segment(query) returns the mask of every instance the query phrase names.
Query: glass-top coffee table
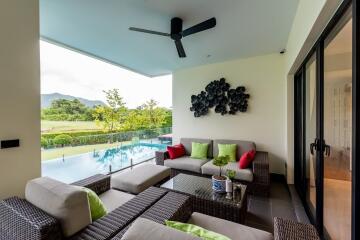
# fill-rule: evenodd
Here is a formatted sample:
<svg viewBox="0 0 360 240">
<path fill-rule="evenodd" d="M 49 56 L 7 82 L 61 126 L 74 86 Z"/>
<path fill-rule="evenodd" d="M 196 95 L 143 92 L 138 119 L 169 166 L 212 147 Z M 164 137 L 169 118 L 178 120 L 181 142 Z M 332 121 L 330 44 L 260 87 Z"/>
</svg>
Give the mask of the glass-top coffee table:
<svg viewBox="0 0 360 240">
<path fill-rule="evenodd" d="M 217 193 L 212 190 L 212 182 L 210 178 L 196 176 L 185 174 L 178 174 L 173 178 L 161 185 L 161 187 L 172 191 L 189 195 L 192 203 L 193 211 L 232 221 L 240 223 L 244 223 L 247 211 L 247 196 L 246 185 L 241 185 L 241 199 L 236 201 L 231 198 L 227 198 L 226 194 L 221 194 Z"/>
</svg>

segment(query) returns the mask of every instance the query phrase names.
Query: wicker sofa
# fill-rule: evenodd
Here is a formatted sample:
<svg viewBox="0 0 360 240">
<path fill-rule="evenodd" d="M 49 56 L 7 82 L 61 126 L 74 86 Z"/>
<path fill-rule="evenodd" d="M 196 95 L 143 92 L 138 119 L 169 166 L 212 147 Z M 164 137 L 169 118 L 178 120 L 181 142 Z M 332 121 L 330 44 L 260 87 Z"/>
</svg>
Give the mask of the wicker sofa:
<svg viewBox="0 0 360 240">
<path fill-rule="evenodd" d="M 272 234 L 253 228 L 232 222 L 202 214 L 193 212 L 191 202 L 189 196 L 155 187 L 150 187 L 144 191 L 112 211 L 107 215 L 93 222 L 77 233 L 69 238 L 65 238 L 62 233 L 60 222 L 56 219 L 25 200 L 17 197 L 13 197 L 0 202 L 0 240 L 61 240 L 65 239 L 78 240 L 110 240 L 145 239 L 143 240 L 177 239 L 179 232 L 175 233 L 163 225 L 166 220 L 188 222 L 205 228 L 228 236 L 234 240 L 247 239 L 251 240 L 254 239 L 264 240 L 273 239 Z M 319 239 L 315 229 L 312 225 L 297 223 L 283 219 L 277 218 L 274 222 L 274 237 L 276 240 L 295 239 Z M 88 187 L 100 195 L 110 190 L 110 176 L 100 175 L 100 174 L 72 184 L 72 185 Z M 181 239 L 199 239 L 190 237 Z M 143 231 L 150 228 L 151 231 Z"/>
<path fill-rule="evenodd" d="M 115 209 L 105 216 L 93 222 L 75 234 L 69 237 L 64 237 L 62 229 L 62 223 L 39 208 L 25 200 L 17 197 L 13 197 L 0 202 L 0 234 L 1 240 L 61 240 L 65 239 L 78 240 L 112 240 L 128 239 L 126 235 L 144 235 L 146 239 L 154 239 L 160 240 L 155 235 L 159 234 L 167 239 L 179 239 L 175 237 L 179 233 L 164 226 L 165 220 L 182 221 L 205 226 L 210 218 L 217 223 L 212 226 L 207 226 L 208 228 L 214 227 L 214 231 L 218 226 L 229 226 L 229 224 L 234 224 L 233 231 L 228 228 L 219 229 L 216 231 L 226 231 L 223 233 L 231 234 L 237 239 L 237 235 L 264 236 L 264 238 L 249 238 L 252 239 L 272 239 L 272 234 L 256 229 L 235 223 L 201 214 L 192 212 L 192 204 L 189 196 L 182 194 L 155 187 L 150 187 Z M 97 175 L 79 182 L 73 183 L 73 185 L 88 187 L 100 195 L 110 190 L 110 176 Z M 148 236 L 149 232 L 143 232 L 142 229 L 150 224 L 150 226 L 162 226 L 161 228 L 166 231 L 166 234 L 160 229 L 154 236 Z M 171 232 L 175 233 L 174 238 L 170 237 L 167 232 Z M 143 225 L 144 219 L 147 224 Z M 189 237 L 193 240 L 198 238 Z M 137 228 L 141 230 L 133 230 Z"/>
<path fill-rule="evenodd" d="M 156 164 L 160 165 L 164 165 L 171 168 L 171 178 L 180 173 L 205 176 L 210 176 L 218 173 L 220 169 L 212 164 L 212 159 L 219 154 L 218 144 L 237 144 L 236 158 L 239 159 L 244 152 L 254 149 L 256 150 L 256 144 L 253 142 L 237 140 L 229 140 L 219 139 L 213 140 L 209 139 L 187 138 L 181 138 L 179 142 L 185 146 L 186 156 L 172 160 L 169 160 L 169 156 L 167 151 L 156 151 Z M 248 185 L 248 191 L 253 194 L 266 196 L 269 194 L 270 184 L 269 164 L 268 153 L 261 151 L 257 151 L 255 158 L 251 166 L 247 169 L 240 169 L 237 162 L 230 163 L 224 167 L 222 174 L 224 174 L 227 169 L 235 170 L 236 172 L 235 180 Z M 190 158 L 191 152 L 192 142 L 207 143 L 209 146 L 207 155 L 208 159 L 202 160 L 197 159 L 195 160 Z"/>
</svg>

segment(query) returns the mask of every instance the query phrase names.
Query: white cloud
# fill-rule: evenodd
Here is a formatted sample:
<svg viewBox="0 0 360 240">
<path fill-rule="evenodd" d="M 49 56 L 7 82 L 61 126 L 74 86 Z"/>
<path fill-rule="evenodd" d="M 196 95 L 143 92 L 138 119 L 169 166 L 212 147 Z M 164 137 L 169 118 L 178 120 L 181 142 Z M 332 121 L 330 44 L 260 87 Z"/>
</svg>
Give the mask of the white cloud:
<svg viewBox="0 0 360 240">
<path fill-rule="evenodd" d="M 161 106 L 168 107 L 172 106 L 172 75 L 150 78 L 133 72 L 84 55 L 58 46 L 44 41 L 40 41 L 41 59 L 41 93 L 52 93 L 56 92 L 69 95 L 95 100 L 101 100 L 105 102 L 105 98 L 102 91 L 115 88 L 119 89 L 121 94 L 129 108 L 135 108 L 150 99 L 155 99 Z"/>
</svg>

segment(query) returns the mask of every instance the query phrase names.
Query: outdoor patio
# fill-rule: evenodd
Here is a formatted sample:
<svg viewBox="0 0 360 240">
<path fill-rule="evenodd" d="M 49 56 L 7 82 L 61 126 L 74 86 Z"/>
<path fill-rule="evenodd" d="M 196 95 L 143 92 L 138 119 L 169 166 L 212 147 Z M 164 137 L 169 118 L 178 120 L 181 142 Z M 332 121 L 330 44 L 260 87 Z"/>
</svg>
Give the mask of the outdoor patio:
<svg viewBox="0 0 360 240">
<path fill-rule="evenodd" d="M 360 143 L 360 84 L 360 2 L 355 0 L 196 0 L 121 0 L 76 0 L 1 0 L 0 5 L 0 177 L 0 240 L 278 240 L 360 240 L 360 183 Z"/>
</svg>

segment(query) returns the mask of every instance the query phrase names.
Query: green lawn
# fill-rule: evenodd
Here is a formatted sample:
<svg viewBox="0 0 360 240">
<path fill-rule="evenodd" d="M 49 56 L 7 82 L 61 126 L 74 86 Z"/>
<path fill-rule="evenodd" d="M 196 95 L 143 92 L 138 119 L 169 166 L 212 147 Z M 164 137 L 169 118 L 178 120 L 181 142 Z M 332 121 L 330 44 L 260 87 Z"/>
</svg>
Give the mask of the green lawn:
<svg viewBox="0 0 360 240">
<path fill-rule="evenodd" d="M 93 152 L 95 148 L 96 151 L 113 147 L 119 146 L 121 144 L 118 142 L 116 143 L 89 145 L 70 147 L 58 148 L 54 149 L 44 150 L 41 151 L 42 159 L 43 161 L 62 157 L 63 155 L 66 157 L 73 155 L 75 155 L 89 152 Z M 123 142 L 122 145 L 128 144 L 131 142 Z"/>
<path fill-rule="evenodd" d="M 41 123 L 41 132 L 44 133 L 52 133 L 63 132 L 84 131 L 88 131 L 101 130 L 101 127 L 96 125 L 97 124 L 93 121 L 50 121 L 42 120 Z"/>
</svg>

